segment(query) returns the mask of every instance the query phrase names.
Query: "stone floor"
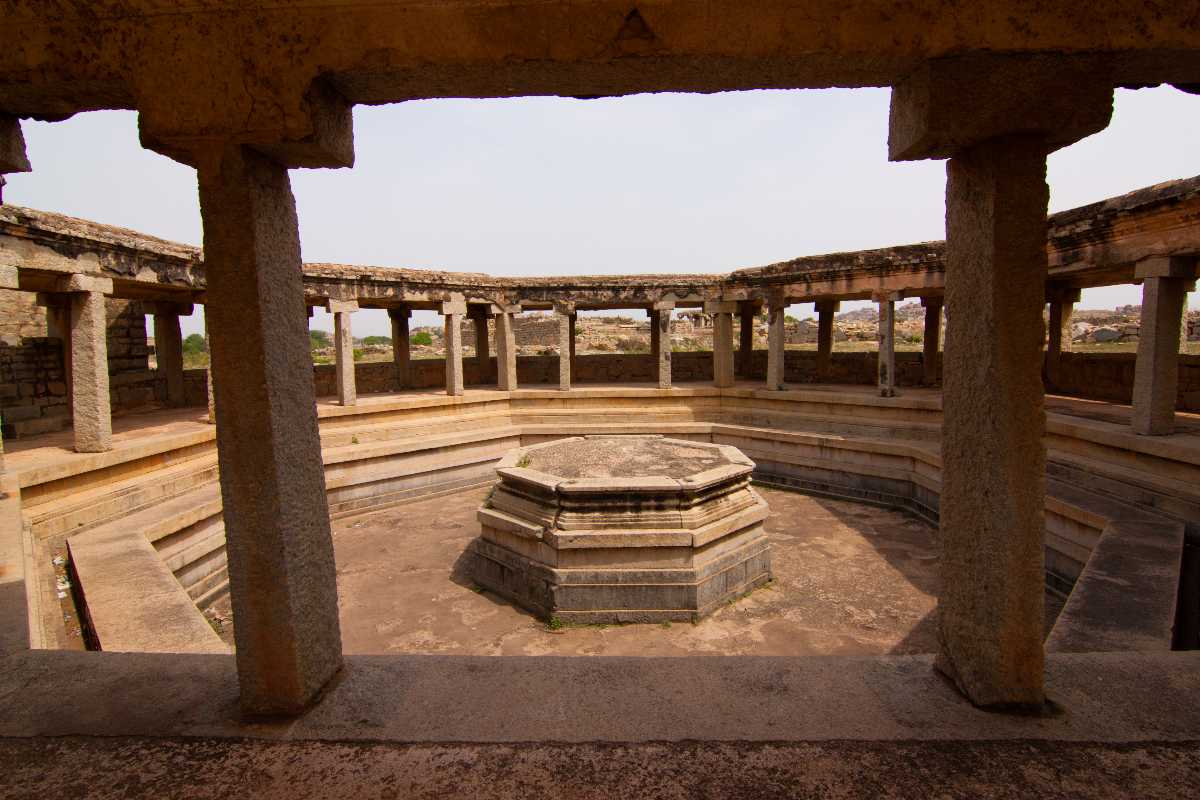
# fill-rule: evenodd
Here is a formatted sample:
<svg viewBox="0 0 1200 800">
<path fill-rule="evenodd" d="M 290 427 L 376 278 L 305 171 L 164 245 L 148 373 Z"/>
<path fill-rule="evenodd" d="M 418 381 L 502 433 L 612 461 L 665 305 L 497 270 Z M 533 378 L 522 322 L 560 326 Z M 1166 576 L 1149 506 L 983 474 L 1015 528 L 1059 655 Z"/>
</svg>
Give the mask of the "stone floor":
<svg viewBox="0 0 1200 800">
<path fill-rule="evenodd" d="M 487 490 L 474 489 L 407 504 L 398 508 L 334 522 L 344 649 L 351 653 L 434 653 L 464 655 L 851 655 L 934 652 L 935 647 L 933 611 L 938 590 L 936 530 L 899 512 L 764 488 L 760 490 L 773 511 L 766 525 L 772 542 L 775 583 L 723 608 L 697 624 L 566 627 L 557 631 L 501 598 L 477 589 L 463 569 L 463 552 L 479 530 L 474 515 Z"/>
</svg>

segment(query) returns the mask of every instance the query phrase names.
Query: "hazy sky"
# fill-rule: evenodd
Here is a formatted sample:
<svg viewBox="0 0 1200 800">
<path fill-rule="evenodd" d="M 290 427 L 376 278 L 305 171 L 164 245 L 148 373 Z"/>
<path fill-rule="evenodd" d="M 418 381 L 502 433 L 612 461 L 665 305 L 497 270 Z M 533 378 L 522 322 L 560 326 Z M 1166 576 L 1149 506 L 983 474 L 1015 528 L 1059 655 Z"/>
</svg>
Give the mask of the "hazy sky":
<svg viewBox="0 0 1200 800">
<path fill-rule="evenodd" d="M 720 272 L 816 254 L 944 238 L 944 162 L 889 163 L 886 159 L 889 90 L 766 91 L 704 95 L 659 94 L 587 101 L 553 98 L 419 101 L 379 108 L 355 108 L 356 166 L 350 170 L 293 170 L 304 258 L 309 261 L 480 271 L 501 275 L 591 274 L 653 272 Z M 133 112 L 94 112 L 55 124 L 23 123 L 34 173 L 10 176 L 5 201 L 127 227 L 194 245 L 202 239 L 194 171 L 139 147 Z M 1050 157 L 1051 211 L 1075 207 L 1160 181 L 1200 174 L 1200 97 L 1162 88 L 1119 92 L 1110 128 Z M 1082 308 L 1140 302 L 1140 288 L 1128 286 L 1084 291 Z M 384 311 L 361 311 L 354 316 L 355 335 L 389 333 Z M 201 329 L 199 312 L 184 324 L 187 332 Z M 331 328 L 329 318 L 319 311 L 313 327 Z M 806 317 L 812 305 L 802 305 L 791 312 Z M 430 312 L 418 324 L 437 320 Z"/>
</svg>

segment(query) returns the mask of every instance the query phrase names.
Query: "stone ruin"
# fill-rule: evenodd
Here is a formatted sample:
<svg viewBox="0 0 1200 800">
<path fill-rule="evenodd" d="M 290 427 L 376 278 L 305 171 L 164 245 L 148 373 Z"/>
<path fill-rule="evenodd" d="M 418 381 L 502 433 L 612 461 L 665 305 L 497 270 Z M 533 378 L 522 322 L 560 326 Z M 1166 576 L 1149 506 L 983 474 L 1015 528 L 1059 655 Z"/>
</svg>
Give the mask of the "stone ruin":
<svg viewBox="0 0 1200 800">
<path fill-rule="evenodd" d="M 475 541 L 473 577 L 478 584 L 511 599 L 544 618 L 585 623 L 696 621 L 724 603 L 771 581 L 771 550 L 762 524 L 769 514 L 768 506 L 749 484 L 754 463 L 736 448 L 651 435 L 574 437 L 512 450 L 496 466 L 499 482 L 478 512 L 482 535 Z"/>
</svg>

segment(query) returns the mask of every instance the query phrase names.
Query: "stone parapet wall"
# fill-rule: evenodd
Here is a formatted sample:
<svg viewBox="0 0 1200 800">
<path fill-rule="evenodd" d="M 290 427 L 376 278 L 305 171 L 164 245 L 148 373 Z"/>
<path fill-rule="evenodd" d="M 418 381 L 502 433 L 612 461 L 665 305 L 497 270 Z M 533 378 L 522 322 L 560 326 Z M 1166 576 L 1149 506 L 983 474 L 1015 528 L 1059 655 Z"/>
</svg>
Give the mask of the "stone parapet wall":
<svg viewBox="0 0 1200 800">
<path fill-rule="evenodd" d="M 22 338 L 19 346 L 0 345 L 0 411 L 3 417 L 4 435 L 11 436 L 19 432 L 34 433 L 60 429 L 69 423 L 70 417 L 67 385 L 63 365 L 62 347 L 59 339 L 43 337 Z"/>
<path fill-rule="evenodd" d="M 1048 388 L 1056 393 L 1076 397 L 1127 404 L 1131 402 L 1136 362 L 1136 353 L 1069 353 L 1062 353 L 1057 384 Z M 1200 411 L 1200 355 L 1179 355 L 1179 375 L 1176 408 L 1182 411 Z"/>
<path fill-rule="evenodd" d="M 3 416 L 3 432 L 5 436 L 29 435 L 62 429 L 70 424 L 69 380 L 65 347 L 60 339 L 46 337 L 46 312 L 34 302 L 35 294 L 0 291 L 0 314 L 7 308 L 14 308 L 15 319 L 5 317 L 0 338 L 0 412 Z M 109 298 L 106 302 L 111 407 L 116 412 L 144 407 L 165 400 L 165 382 L 150 368 L 145 319 L 141 303 Z M 36 335 L 10 333 L 32 330 Z"/>
</svg>

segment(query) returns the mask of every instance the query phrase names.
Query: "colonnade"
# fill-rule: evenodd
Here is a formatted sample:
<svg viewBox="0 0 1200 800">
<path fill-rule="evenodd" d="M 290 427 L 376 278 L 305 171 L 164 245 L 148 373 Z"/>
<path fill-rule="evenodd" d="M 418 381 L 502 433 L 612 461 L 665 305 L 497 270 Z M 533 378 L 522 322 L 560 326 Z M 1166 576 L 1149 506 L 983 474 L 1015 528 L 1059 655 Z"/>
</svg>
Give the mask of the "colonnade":
<svg viewBox="0 0 1200 800">
<path fill-rule="evenodd" d="M 1042 639 L 1045 472 L 1042 315 L 1046 298 L 1046 155 L 1108 125 L 1113 90 L 1085 71 L 1045 70 L 1034 61 L 926 63 L 893 87 L 889 154 L 895 160 L 946 158 L 947 162 L 945 300 L 947 318 L 940 502 L 943 582 L 938 609 L 940 651 L 936 665 L 979 706 L 1040 707 L 1045 701 Z M 296 714 L 311 705 L 342 664 L 336 581 L 308 342 L 298 223 L 288 169 L 346 166 L 353 160 L 349 105 L 332 94 L 314 90 L 304 97 L 309 121 L 289 119 L 285 129 L 220 134 L 222 119 L 197 134 L 143 117 L 142 141 L 197 170 L 203 231 L 216 431 L 242 706 L 250 714 Z M 1135 394 L 1135 429 L 1152 434 L 1170 429 L 1182 296 L 1195 276 L 1195 258 L 1163 257 L 1139 263 L 1138 278 L 1144 281 L 1146 332 L 1141 343 Z M 70 298 L 72 392 L 78 450 L 97 451 L 111 447 L 103 298 L 113 290 L 107 279 L 73 274 L 62 289 Z M 736 300 L 711 300 L 704 309 L 714 316 L 714 383 L 732 386 L 735 370 L 732 315 L 740 310 Z M 445 302 L 447 393 L 463 393 L 461 320 L 470 311 L 466 302 Z M 329 303 L 336 320 L 340 402 L 354 403 L 351 306 Z M 880 293 L 880 393 L 894 392 L 894 305 L 898 294 Z M 775 390 L 783 386 L 783 298 L 769 304 L 768 385 Z M 554 308 L 559 317 L 560 388 L 570 389 L 576 307 L 565 297 Z M 499 317 L 502 386 L 516 386 L 511 310 L 490 307 L 485 314 Z M 670 386 L 669 306 L 653 307 L 658 384 Z M 817 365 L 827 370 L 834 303 L 821 301 Z M 407 332 L 407 314 L 393 314 L 394 333 Z M 407 354 L 396 354 L 397 378 L 411 368 Z"/>
</svg>

